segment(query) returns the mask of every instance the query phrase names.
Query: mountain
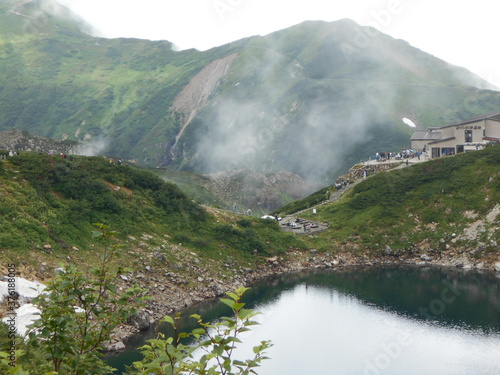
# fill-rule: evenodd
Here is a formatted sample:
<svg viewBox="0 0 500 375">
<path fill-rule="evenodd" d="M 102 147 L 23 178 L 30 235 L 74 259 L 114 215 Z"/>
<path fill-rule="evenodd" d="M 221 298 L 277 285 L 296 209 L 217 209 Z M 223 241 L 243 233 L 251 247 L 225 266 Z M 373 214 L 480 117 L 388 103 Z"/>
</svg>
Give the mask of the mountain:
<svg viewBox="0 0 500 375">
<path fill-rule="evenodd" d="M 298 216 L 303 220 L 330 224 L 327 229 L 306 239 L 307 247 L 327 252 L 336 251 L 340 254 L 346 251 L 369 253 L 378 257 L 386 255 L 395 259 L 413 258 L 420 262 L 436 261 L 455 266 L 467 268 L 475 265 L 480 268 L 487 264 L 495 264 L 500 261 L 500 172 L 500 144 L 475 152 L 469 152 L 416 164 L 411 166 L 378 173 L 365 179 L 359 173 L 357 182 L 342 195 L 341 199 L 336 198 L 329 200 L 324 190 L 320 200 L 320 192 L 295 203 L 295 211 L 290 205 L 276 212 L 281 215 L 291 213 L 284 221 L 294 220 Z M 316 213 L 312 213 L 312 207 L 316 207 Z"/>
<path fill-rule="evenodd" d="M 256 219 L 249 223 L 249 218 L 214 209 L 202 207 L 184 194 L 176 185 L 164 181 L 154 173 L 125 164 L 112 163 L 101 157 L 70 156 L 66 158 L 25 152 L 17 156 L 0 159 L 0 254 L 4 260 L 12 256 L 29 258 L 28 254 L 59 253 L 74 253 L 80 249 L 90 250 L 94 241 L 92 237 L 93 223 L 104 223 L 120 229 L 119 241 L 134 246 L 161 251 L 167 246 L 179 244 L 213 258 L 224 256 L 243 257 L 258 253 L 268 256 L 286 252 L 289 246 L 303 247 L 300 241 L 283 233 L 276 222 Z"/>
<path fill-rule="evenodd" d="M 381 150 L 396 150 L 408 145 L 412 130 L 401 120 L 408 117 L 420 128 L 445 124 L 500 109 L 500 93 L 488 89 L 488 84 L 465 69 L 451 65 L 390 36 L 347 20 L 332 22 L 308 22 L 261 37 L 252 37 L 205 51 L 190 50 L 176 51 L 171 42 L 130 39 L 103 39 L 89 35 L 90 28 L 54 0 L 0 1 L 0 130 L 15 129 L 25 130 L 40 136 L 99 144 L 103 153 L 136 161 L 141 165 L 207 173 L 247 170 L 268 174 L 284 171 L 297 174 L 306 181 L 326 185 L 353 164 Z"/>
</svg>

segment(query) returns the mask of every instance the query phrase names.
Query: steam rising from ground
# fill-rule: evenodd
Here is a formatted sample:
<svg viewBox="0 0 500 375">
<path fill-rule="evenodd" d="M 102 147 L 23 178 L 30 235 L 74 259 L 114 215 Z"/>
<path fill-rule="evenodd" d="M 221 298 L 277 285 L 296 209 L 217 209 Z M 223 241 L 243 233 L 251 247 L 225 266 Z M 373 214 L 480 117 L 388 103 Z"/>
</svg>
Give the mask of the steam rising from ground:
<svg viewBox="0 0 500 375">
<path fill-rule="evenodd" d="M 300 61 L 287 58 L 277 52 L 283 46 L 273 45 L 266 48 L 259 60 L 249 59 L 242 71 L 246 71 L 248 76 L 233 84 L 233 88 L 224 93 L 225 98 L 218 98 L 217 102 L 204 116 L 205 128 L 198 142 L 198 157 L 205 171 L 210 172 L 249 168 L 265 173 L 274 173 L 281 170 L 291 171 L 312 182 L 325 181 L 325 177 L 338 169 L 355 149 L 371 140 L 373 127 L 386 119 L 372 99 L 382 89 L 360 82 L 348 82 L 341 80 L 335 83 L 312 79 Z M 345 62 L 345 56 L 326 56 L 326 63 L 333 67 Z M 386 94 L 383 100 L 391 108 L 392 95 Z M 357 162 L 367 155 L 359 155 Z"/>
<path fill-rule="evenodd" d="M 354 112 L 345 111 L 337 105 L 330 103 L 309 103 L 293 120 L 289 121 L 290 115 L 294 110 L 295 102 L 284 112 L 278 112 L 262 103 L 256 102 L 238 102 L 231 100 L 219 107 L 213 121 L 210 121 L 210 132 L 199 141 L 199 153 L 202 157 L 206 170 L 211 171 L 246 168 L 254 168 L 266 173 L 272 173 L 281 170 L 287 170 L 298 173 L 307 179 L 313 181 L 322 178 L 344 160 L 353 148 L 370 140 L 371 136 L 369 130 L 377 120 L 377 115 L 361 109 Z"/>
<path fill-rule="evenodd" d="M 107 148 L 109 143 L 103 136 L 99 138 L 93 139 L 82 144 L 78 146 L 75 152 L 76 155 L 87 156 L 99 156 L 103 154 Z"/>
<path fill-rule="evenodd" d="M 236 61 L 237 74 L 228 78 L 223 91 L 201 117 L 203 123 L 198 141 L 197 166 L 207 172 L 249 168 L 266 173 L 274 173 L 281 170 L 294 172 L 311 182 L 331 182 L 337 173 L 378 152 L 386 152 L 409 146 L 412 129 L 421 122 L 420 115 L 428 111 L 434 100 L 443 100 L 443 92 L 434 88 L 436 80 L 448 87 L 450 81 L 441 74 L 452 66 L 444 66 L 441 61 L 410 46 L 380 33 L 370 33 L 366 43 L 348 54 L 340 47 L 364 29 L 350 22 L 324 26 L 333 28 L 304 32 L 300 29 L 294 30 L 307 40 L 296 41 L 298 35 L 283 33 L 255 41 L 252 51 Z M 475 77 L 466 71 L 458 69 L 450 72 L 456 75 L 463 74 L 469 83 Z M 405 118 L 395 116 L 402 113 L 409 114 Z M 450 102 L 453 95 L 450 88 Z"/>
</svg>

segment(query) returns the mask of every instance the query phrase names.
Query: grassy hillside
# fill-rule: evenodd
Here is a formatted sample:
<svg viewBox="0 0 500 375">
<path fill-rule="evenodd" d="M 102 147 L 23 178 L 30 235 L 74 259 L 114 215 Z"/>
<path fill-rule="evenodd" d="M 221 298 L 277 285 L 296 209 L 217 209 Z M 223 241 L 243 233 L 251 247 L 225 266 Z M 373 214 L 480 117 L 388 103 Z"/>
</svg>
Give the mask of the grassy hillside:
<svg viewBox="0 0 500 375">
<path fill-rule="evenodd" d="M 379 151 L 395 151 L 408 144 L 412 130 L 401 121 L 404 116 L 410 118 L 421 128 L 445 124 L 500 109 L 500 94 L 494 91 L 477 89 L 486 83 L 464 69 L 452 66 L 401 41 L 373 31 L 365 48 L 350 49 L 358 36 L 369 32 L 349 19 L 336 22 L 308 22 L 262 37 L 252 37 L 206 51 L 175 51 L 171 42 L 130 39 L 107 39 L 93 37 L 85 33 L 86 27 L 67 10 L 54 1 L 36 0 L 27 3 L 20 0 L 10 0 L 0 3 L 0 130 L 16 128 L 41 136 L 91 142 L 108 155 L 134 160 L 143 165 L 206 173 L 240 169 L 251 169 L 266 174 L 286 171 L 297 173 L 307 181 L 326 185 L 352 165 Z M 234 60 L 223 69 L 217 82 L 211 82 L 217 66 L 210 63 L 234 55 Z M 178 106 L 173 106 L 175 100 L 196 76 L 197 84 L 191 85 Z M 203 71 L 209 64 L 213 70 Z"/>
<path fill-rule="evenodd" d="M 359 183 L 344 195 L 341 200 L 335 203 L 319 207 L 318 212 L 313 219 L 330 222 L 330 229 L 308 240 L 309 246 L 328 251 L 356 250 L 361 251 L 368 250 L 375 254 L 402 255 L 428 251 L 437 254 L 451 247 L 460 251 L 471 250 L 475 257 L 499 252 L 500 236 L 500 206 L 500 146 L 493 146 L 481 151 L 467 153 L 414 165 L 409 167 L 375 175 Z M 306 213 L 305 216 L 314 216 Z"/>
<path fill-rule="evenodd" d="M 69 159 L 26 153 L 0 162 L 0 256 L 21 264 L 30 264 L 36 268 L 43 262 L 89 264 L 99 255 L 98 246 L 92 238 L 93 223 L 102 222 L 119 231 L 118 241 L 125 245 L 123 265 L 141 268 L 146 259 L 158 257 L 167 261 L 172 268 L 184 261 L 181 253 L 216 262 L 258 265 L 259 256 L 285 255 L 289 249 L 314 249 L 331 254 L 350 253 L 370 254 L 375 257 L 427 254 L 438 256 L 448 250 L 467 253 L 477 259 L 498 254 L 500 239 L 500 205 L 500 145 L 483 150 L 440 159 L 372 176 L 353 187 L 337 202 L 319 207 L 313 220 L 328 222 L 330 226 L 327 231 L 311 236 L 300 237 L 282 232 L 276 222 L 240 216 L 208 207 L 202 207 L 190 199 L 174 185 L 166 182 L 150 172 L 126 165 L 116 165 L 103 158 L 73 157 Z"/>
<path fill-rule="evenodd" d="M 0 250 L 3 258 L 31 262 L 77 256 L 86 262 L 93 258 L 95 246 L 92 237 L 93 223 L 105 223 L 121 233 L 117 238 L 129 248 L 142 249 L 151 254 L 152 250 L 166 254 L 179 244 L 201 256 L 216 259 L 241 259 L 254 258 L 254 254 L 268 256 L 285 252 L 289 247 L 304 248 L 302 242 L 292 236 L 283 234 L 275 222 L 241 217 L 202 207 L 190 199 L 175 185 L 165 182 L 151 172 L 124 165 L 116 165 L 103 158 L 72 157 L 67 159 L 29 153 L 24 153 L 19 156 L 0 162 Z M 132 255 L 128 262 L 137 261 Z"/>
<path fill-rule="evenodd" d="M 228 47 L 203 53 L 193 50 L 175 52 L 170 42 L 155 42 L 133 39 L 112 39 L 94 38 L 82 32 L 73 14 L 56 3 L 41 0 L 37 0 L 23 6 L 20 0 L 3 3 L 0 9 L 0 78 L 3 83 L 0 89 L 0 100 L 2 109 L 0 117 L 0 129 L 19 128 L 41 136 L 59 138 L 68 137 L 74 140 L 96 140 L 108 135 L 114 141 L 107 143 L 107 149 L 124 158 L 137 158 L 139 149 L 143 151 L 150 141 L 160 136 L 167 145 L 180 126 L 167 110 L 175 97 L 196 73 L 209 62 L 228 53 Z M 142 153 L 141 162 L 147 162 L 150 155 Z M 161 136 L 153 129 L 161 126 Z"/>
</svg>

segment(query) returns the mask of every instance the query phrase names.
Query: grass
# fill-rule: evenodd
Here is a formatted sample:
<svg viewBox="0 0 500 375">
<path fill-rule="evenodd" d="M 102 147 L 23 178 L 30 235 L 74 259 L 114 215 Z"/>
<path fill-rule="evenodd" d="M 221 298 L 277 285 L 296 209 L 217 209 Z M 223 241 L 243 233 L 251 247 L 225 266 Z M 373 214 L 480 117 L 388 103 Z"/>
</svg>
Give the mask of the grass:
<svg viewBox="0 0 500 375">
<path fill-rule="evenodd" d="M 351 248 L 367 249 L 376 253 L 382 251 L 388 246 L 397 251 L 412 252 L 416 250 L 419 243 L 426 242 L 435 250 L 443 250 L 443 240 L 449 244 L 453 234 L 459 234 L 476 219 L 472 219 L 464 212 L 470 212 L 484 218 L 500 201 L 500 146 L 493 146 L 481 151 L 468 153 L 418 164 L 412 167 L 379 174 L 357 184 L 339 202 L 319 207 L 314 220 L 329 222 L 331 229 L 307 240 L 310 247 L 326 249 L 348 244 Z M 497 227 L 498 217 L 491 223 L 485 223 L 486 231 L 479 240 L 485 242 L 489 250 L 498 251 L 497 245 L 499 237 Z M 293 207 L 301 208 L 312 205 L 321 194 L 316 193 L 302 201 L 294 203 Z M 477 241 L 468 242 L 464 241 L 463 247 L 478 246 Z M 492 235 L 488 236 L 488 229 L 492 229 Z M 287 213 L 290 206 L 285 206 Z"/>
<path fill-rule="evenodd" d="M 104 158 L 92 157 L 70 157 L 66 159 L 33 153 L 23 153 L 0 163 L 0 253 L 7 259 L 38 262 L 44 258 L 61 259 L 77 257 L 90 262 L 96 250 L 92 237 L 93 223 L 99 222 L 108 224 L 120 232 L 118 240 L 132 249 L 163 252 L 167 257 L 179 243 L 202 258 L 239 260 L 256 264 L 256 258 L 285 253 L 289 248 L 302 249 L 306 246 L 296 237 L 283 233 L 275 222 L 249 218 L 243 220 L 238 216 L 211 208 L 205 209 L 188 197 L 174 184 L 166 182 L 152 172 L 127 165 L 114 165 Z M 131 254 L 127 260 L 128 264 L 142 264 Z"/>
</svg>

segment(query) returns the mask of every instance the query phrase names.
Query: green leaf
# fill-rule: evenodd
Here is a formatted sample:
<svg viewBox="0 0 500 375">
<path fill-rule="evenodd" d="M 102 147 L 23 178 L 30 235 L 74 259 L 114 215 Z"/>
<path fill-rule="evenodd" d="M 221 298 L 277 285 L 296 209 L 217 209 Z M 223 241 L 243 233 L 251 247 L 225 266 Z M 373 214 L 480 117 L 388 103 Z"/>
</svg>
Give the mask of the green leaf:
<svg viewBox="0 0 500 375">
<path fill-rule="evenodd" d="M 167 315 L 166 316 L 165 315 L 161 321 L 164 322 L 171 324 L 172 326 L 176 326 L 175 325 L 174 319 L 171 316 Z"/>
<path fill-rule="evenodd" d="M 228 292 L 227 295 L 235 301 L 238 301 L 240 298 L 241 297 L 236 294 L 231 292 Z"/>
<path fill-rule="evenodd" d="M 236 311 L 240 311 L 245 305 L 245 303 L 234 303 L 233 308 Z"/>
<path fill-rule="evenodd" d="M 223 298 L 221 298 L 220 301 L 228 306 L 232 309 L 233 309 L 236 302 L 232 300 Z"/>
</svg>

